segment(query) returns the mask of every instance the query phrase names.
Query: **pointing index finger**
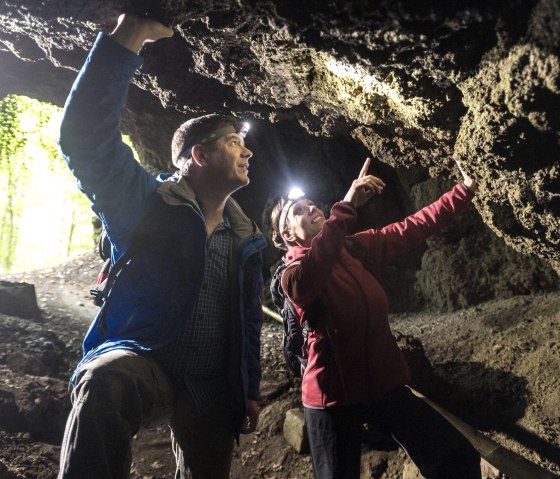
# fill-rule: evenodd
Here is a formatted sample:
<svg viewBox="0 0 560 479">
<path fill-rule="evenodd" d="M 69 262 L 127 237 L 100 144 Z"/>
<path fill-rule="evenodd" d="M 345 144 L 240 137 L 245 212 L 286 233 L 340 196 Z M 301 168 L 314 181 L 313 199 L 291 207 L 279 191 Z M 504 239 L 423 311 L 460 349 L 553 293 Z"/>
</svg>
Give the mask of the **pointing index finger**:
<svg viewBox="0 0 560 479">
<path fill-rule="evenodd" d="M 367 175 L 367 173 L 371 160 L 371 158 L 367 157 L 363 166 L 358 177 L 358 178 L 362 178 Z"/>
</svg>

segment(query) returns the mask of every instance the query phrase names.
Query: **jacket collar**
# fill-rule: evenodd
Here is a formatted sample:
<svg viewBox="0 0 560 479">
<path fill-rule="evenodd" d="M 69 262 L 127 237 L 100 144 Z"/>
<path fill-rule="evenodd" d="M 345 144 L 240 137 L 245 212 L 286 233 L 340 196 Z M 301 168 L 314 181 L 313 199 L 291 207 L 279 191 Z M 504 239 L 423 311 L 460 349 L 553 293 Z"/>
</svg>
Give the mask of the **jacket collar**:
<svg viewBox="0 0 560 479">
<path fill-rule="evenodd" d="M 182 175 L 177 172 L 163 181 L 157 190 L 164 202 L 172 206 L 187 205 L 193 206 L 200 215 L 204 216 L 200 207 L 197 201 L 195 193 L 187 177 Z M 227 201 L 225 206 L 224 213 L 230 222 L 231 228 L 234 234 L 241 239 L 251 235 L 261 234 L 255 222 L 248 218 L 242 210 L 238 203 L 230 197 Z"/>
<path fill-rule="evenodd" d="M 311 248 L 297 245 L 293 245 L 288 247 L 288 251 L 285 255 L 283 259 L 284 263 L 288 265 L 293 262 L 302 258 L 307 252 Z"/>
</svg>

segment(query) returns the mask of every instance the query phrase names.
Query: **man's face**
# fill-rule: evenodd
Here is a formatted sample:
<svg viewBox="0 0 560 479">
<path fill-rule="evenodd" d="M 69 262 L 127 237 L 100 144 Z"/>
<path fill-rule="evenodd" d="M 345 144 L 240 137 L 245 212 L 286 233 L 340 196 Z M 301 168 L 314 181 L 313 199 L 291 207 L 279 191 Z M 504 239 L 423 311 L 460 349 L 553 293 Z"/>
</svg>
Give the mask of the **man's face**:
<svg viewBox="0 0 560 479">
<path fill-rule="evenodd" d="M 208 173 L 214 176 L 217 182 L 224 183 L 230 188 L 232 192 L 240 188 L 249 184 L 249 160 L 252 156 L 252 152 L 245 147 L 244 140 L 239 133 L 230 133 L 217 139 L 212 144 L 205 147 L 206 160 L 209 168 Z"/>
<path fill-rule="evenodd" d="M 286 226 L 286 230 L 294 236 L 297 243 L 303 246 L 310 246 L 312 239 L 320 232 L 325 221 L 324 213 L 309 199 L 302 199 L 291 206 L 288 212 Z"/>
</svg>

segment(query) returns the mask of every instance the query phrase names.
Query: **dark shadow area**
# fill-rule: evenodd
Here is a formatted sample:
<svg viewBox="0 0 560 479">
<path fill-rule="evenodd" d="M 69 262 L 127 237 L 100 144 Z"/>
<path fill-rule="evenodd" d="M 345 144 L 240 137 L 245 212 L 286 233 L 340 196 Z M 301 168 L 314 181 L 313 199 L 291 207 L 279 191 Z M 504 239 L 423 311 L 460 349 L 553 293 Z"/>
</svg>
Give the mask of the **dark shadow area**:
<svg viewBox="0 0 560 479">
<path fill-rule="evenodd" d="M 539 437 L 533 432 L 521 426 L 515 424 L 508 427 L 507 426 L 502 430 L 505 432 L 521 444 L 530 449 L 538 453 L 542 457 L 550 461 L 559 466 L 560 466 L 560 448 L 549 443 Z"/>
<path fill-rule="evenodd" d="M 531 400 L 526 379 L 498 369 L 488 368 L 481 363 L 475 362 L 448 362 L 433 368 L 434 381 L 430 386 L 430 397 L 441 405 L 479 430 L 495 429 L 502 430 L 514 424 L 524 416 L 525 411 Z"/>
<path fill-rule="evenodd" d="M 450 362 L 431 368 L 427 359 L 422 357 L 422 350 L 414 349 L 405 352 L 413 373 L 413 385 L 428 397 L 462 420 L 481 431 L 494 430 L 503 432 L 524 447 L 535 452 L 543 458 L 560 466 L 560 449 L 523 427 L 518 425 L 517 421 L 524 417 L 526 409 L 531 402 L 531 397 L 526 379 L 501 370 L 485 367 L 482 363 L 472 362 Z"/>
</svg>

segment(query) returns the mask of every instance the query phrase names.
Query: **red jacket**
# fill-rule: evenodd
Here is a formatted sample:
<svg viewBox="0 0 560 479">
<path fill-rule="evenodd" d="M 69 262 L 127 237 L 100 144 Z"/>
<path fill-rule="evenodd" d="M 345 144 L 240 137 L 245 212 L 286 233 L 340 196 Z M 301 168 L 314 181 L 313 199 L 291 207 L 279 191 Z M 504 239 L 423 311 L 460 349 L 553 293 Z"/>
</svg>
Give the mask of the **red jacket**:
<svg viewBox="0 0 560 479">
<path fill-rule="evenodd" d="M 356 218 L 356 211 L 349 203 L 339 202 L 332 207 L 330 216 L 309 248 L 296 246 L 290 247 L 284 258 L 287 265 L 299 259 L 299 264 L 287 268 L 282 278 L 282 286 L 304 321 L 306 311 L 319 295 L 328 306 L 329 316 L 321 317 L 317 327 L 308 334 L 308 363 L 302 379 L 302 397 L 304 405 L 322 408 L 345 404 L 363 404 L 379 398 L 396 387 L 409 382 L 409 371 L 390 329 L 388 319 L 388 300 L 385 292 L 375 277 L 365 269 L 361 262 L 349 254 L 342 244 Z M 352 235 L 367 252 L 370 264 L 386 263 L 398 255 L 422 243 L 425 239 L 448 225 L 470 205 L 471 195 L 463 185 L 458 185 L 435 202 L 400 222 L 391 224 L 379 230 L 371 229 Z M 336 335 L 334 340 L 327 338 L 327 323 L 332 334 Z"/>
</svg>

